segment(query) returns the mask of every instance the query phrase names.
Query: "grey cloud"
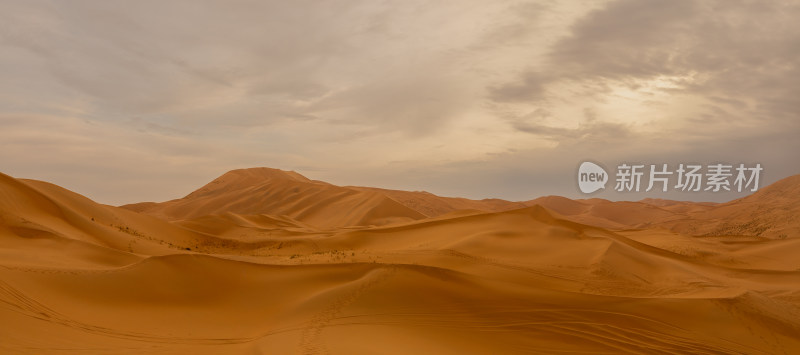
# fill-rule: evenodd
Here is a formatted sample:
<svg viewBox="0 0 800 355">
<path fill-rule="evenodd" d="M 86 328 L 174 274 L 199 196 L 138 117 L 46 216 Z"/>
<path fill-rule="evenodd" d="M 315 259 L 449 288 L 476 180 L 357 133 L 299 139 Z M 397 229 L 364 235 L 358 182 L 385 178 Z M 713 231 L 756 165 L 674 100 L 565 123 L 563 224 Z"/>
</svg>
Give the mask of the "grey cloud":
<svg viewBox="0 0 800 355">
<path fill-rule="evenodd" d="M 643 77 L 659 75 L 671 75 L 676 73 L 676 63 L 681 63 L 687 33 L 696 30 L 687 24 L 697 15 L 697 2 L 689 0 L 662 1 L 658 0 L 622 0 L 613 2 L 603 9 L 592 12 L 573 26 L 571 35 L 555 45 L 550 55 L 552 63 L 563 76 L 574 78 L 596 77 L 615 78 L 623 78 L 627 76 Z"/>
<path fill-rule="evenodd" d="M 662 89 L 673 94 L 704 98 L 716 104 L 708 106 L 704 116 L 709 120 L 761 123 L 761 130 L 770 125 L 784 126 L 787 132 L 797 132 L 796 118 L 800 110 L 797 94 L 800 90 L 800 72 L 795 61 L 800 54 L 800 4 L 792 2 L 722 1 L 696 1 L 618 0 L 581 18 L 571 26 L 570 33 L 551 48 L 544 64 L 524 71 L 515 80 L 489 88 L 488 98 L 500 104 L 526 102 L 547 106 L 552 104 L 552 96 L 569 97 L 567 93 L 551 91 L 558 84 L 586 85 L 591 93 L 580 93 L 586 97 L 605 95 L 604 87 L 613 84 L 626 86 L 635 91 L 640 90 L 638 81 L 673 76 L 695 78 L 673 80 L 674 88 Z M 686 133 L 704 131 L 708 140 L 719 136 L 720 131 L 695 120 L 698 126 L 687 127 Z M 547 127 L 538 127 L 540 133 Z"/>
<path fill-rule="evenodd" d="M 323 115 L 327 112 L 344 112 L 345 122 L 353 124 L 382 127 L 417 136 L 435 133 L 447 120 L 458 114 L 465 103 L 460 101 L 458 93 L 461 90 L 456 82 L 441 73 L 397 73 L 378 82 L 374 82 L 348 89 L 328 98 L 313 108 Z"/>
<path fill-rule="evenodd" d="M 544 123 L 545 119 L 550 118 L 550 114 L 541 109 L 535 111 L 528 115 L 518 118 L 511 118 L 509 121 L 513 128 L 519 131 L 535 135 L 540 137 L 558 142 L 559 145 L 572 145 L 578 142 L 592 142 L 617 145 L 628 140 L 634 135 L 629 125 L 598 120 L 595 112 L 588 108 L 584 108 L 584 119 L 574 128 L 567 128 L 560 126 L 555 126 Z"/>
<path fill-rule="evenodd" d="M 184 129 L 146 120 L 139 117 L 135 117 L 128 120 L 128 121 L 132 126 L 137 127 L 138 132 L 155 132 L 160 134 L 171 135 L 187 135 L 191 133 L 189 130 Z"/>
<path fill-rule="evenodd" d="M 540 92 L 543 84 L 558 80 L 624 80 L 628 78 L 648 78 L 663 75 L 682 75 L 695 72 L 746 79 L 761 78 L 753 69 L 777 72 L 791 69 L 793 60 L 800 51 L 798 29 L 795 19 L 799 9 L 797 4 L 738 1 L 715 1 L 699 2 L 687 0 L 666 1 L 652 0 L 618 0 L 601 9 L 591 12 L 572 26 L 570 35 L 561 40 L 552 47 L 545 67 L 522 73 L 520 83 L 537 83 L 537 85 L 528 85 L 533 93 Z M 541 72 L 549 73 L 551 80 L 541 80 Z M 746 70 L 735 74 L 733 70 Z"/>
<path fill-rule="evenodd" d="M 512 82 L 497 86 L 492 86 L 488 88 L 490 99 L 497 102 L 537 102 L 544 99 L 546 94 L 547 85 L 555 79 L 552 76 L 536 72 L 530 71 L 521 75 L 518 81 Z"/>
<path fill-rule="evenodd" d="M 5 14 L 4 43 L 24 48 L 39 56 L 56 79 L 93 100 L 98 110 L 108 113 L 120 112 L 154 114 L 192 109 L 195 104 L 239 87 L 254 96 L 278 93 L 288 101 L 300 96 L 319 96 L 326 85 L 315 77 L 313 68 L 326 58 L 346 52 L 348 28 L 336 17 L 327 16 L 327 10 L 347 11 L 349 4 L 311 6 L 309 12 L 302 6 L 289 6 L 276 2 L 243 3 L 238 6 L 222 6 L 218 3 L 173 2 L 157 5 L 164 11 L 153 11 L 153 3 L 77 2 L 68 3 L 48 3 L 44 6 L 26 8 L 31 14 L 24 17 L 11 10 Z"/>
<path fill-rule="evenodd" d="M 525 45 L 526 40 L 535 35 L 540 26 L 541 18 L 552 12 L 551 3 L 539 1 L 534 2 L 511 3 L 503 12 L 507 15 L 497 20 L 497 22 L 488 27 L 482 37 L 478 39 L 471 49 L 479 51 L 484 51 L 503 46 Z"/>
<path fill-rule="evenodd" d="M 92 104 L 93 116 L 108 119 L 137 115 L 153 120 L 165 115 L 175 122 L 210 129 L 220 125 L 244 127 L 263 126 L 297 118 L 317 117 L 332 121 L 345 120 L 375 127 L 378 132 L 382 126 L 414 135 L 451 120 L 460 106 L 458 85 L 443 68 L 453 54 L 425 49 L 423 61 L 409 63 L 404 57 L 414 55 L 416 36 L 425 36 L 429 28 L 414 29 L 415 11 L 427 11 L 434 7 L 419 1 L 401 12 L 393 4 L 371 4 L 360 1 L 326 2 L 307 1 L 298 3 L 237 1 L 233 2 L 107 2 L 77 1 L 68 3 L 44 3 L 39 6 L 18 6 L 29 11 L 31 16 L 17 16 L 15 11 L 6 11 L 4 43 L 28 50 L 42 61 L 52 77 Z M 396 54 L 388 60 L 379 57 Z"/>
<path fill-rule="evenodd" d="M 663 1 L 653 0 L 622 0 L 611 2 L 607 7 L 591 12 L 572 26 L 570 35 L 559 41 L 550 49 L 544 64 L 540 67 L 525 69 L 514 82 L 488 87 L 489 99 L 498 102 L 537 102 L 544 99 L 550 85 L 560 81 L 573 81 L 577 82 L 603 79 L 624 80 L 629 77 L 646 77 L 677 74 L 673 64 L 682 60 L 675 48 L 684 45 L 680 42 L 684 37 L 680 30 L 685 27 L 687 18 L 694 16 L 694 3 L 689 0 Z"/>
</svg>

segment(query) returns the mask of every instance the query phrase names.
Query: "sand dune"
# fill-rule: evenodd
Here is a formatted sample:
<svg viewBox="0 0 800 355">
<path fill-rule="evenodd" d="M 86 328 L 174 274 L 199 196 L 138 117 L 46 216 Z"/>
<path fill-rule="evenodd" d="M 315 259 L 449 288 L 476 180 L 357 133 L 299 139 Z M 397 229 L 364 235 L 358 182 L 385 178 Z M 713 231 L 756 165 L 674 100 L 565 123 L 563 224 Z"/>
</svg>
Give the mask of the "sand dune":
<svg viewBox="0 0 800 355">
<path fill-rule="evenodd" d="M 647 199 L 637 202 L 620 201 L 616 202 L 598 199 L 586 200 L 572 200 L 557 196 L 550 196 L 524 202 L 526 205 L 537 204 L 544 206 L 571 220 L 596 226 L 613 229 L 648 228 L 663 228 L 689 235 L 714 236 L 748 236 L 775 239 L 783 239 L 793 236 L 800 236 L 800 220 L 796 216 L 800 215 L 800 176 L 792 176 L 768 186 L 749 196 L 722 204 L 710 203 L 699 203 L 653 199 Z"/>
<path fill-rule="evenodd" d="M 665 208 L 642 202 L 630 202 L 626 201 L 614 202 L 600 199 L 584 200 L 573 200 L 558 196 L 548 196 L 524 202 L 528 205 L 542 205 L 558 213 L 568 219 L 578 222 L 611 229 L 621 229 L 641 227 L 656 223 L 678 218 L 680 215 Z"/>
<path fill-rule="evenodd" d="M 686 233 L 708 235 L 738 235 L 755 236 L 773 239 L 782 239 L 800 235 L 800 198 L 800 176 L 791 176 L 764 188 L 749 196 L 716 206 L 707 210 L 690 212 L 684 221 L 669 224 L 674 230 Z"/>
<path fill-rule="evenodd" d="M 597 199 L 573 200 L 552 196 L 524 202 L 447 198 L 425 193 L 354 187 L 339 187 L 280 170 L 261 168 L 231 171 L 180 200 L 115 207 L 102 205 L 52 184 L 0 176 L 0 353 L 27 354 L 294 354 L 462 354 L 669 353 L 788 354 L 800 351 L 800 239 L 795 218 L 800 198 L 800 177 L 788 178 L 746 198 L 719 205 L 659 200 L 616 202 Z"/>
<path fill-rule="evenodd" d="M 122 206 L 128 209 L 172 220 L 181 220 L 228 212 L 240 214 L 263 214 L 284 215 L 322 228 L 355 225 L 383 224 L 392 222 L 422 219 L 424 215 L 378 193 L 341 187 L 318 181 L 313 181 L 296 173 L 267 168 L 233 170 L 183 198 L 162 203 L 147 203 Z"/>
<path fill-rule="evenodd" d="M 461 210 L 477 210 L 487 212 L 496 212 L 510 210 L 529 206 L 522 202 L 513 202 L 500 199 L 495 199 L 473 200 L 464 198 L 444 197 L 435 195 L 428 192 L 420 191 L 405 191 L 364 187 L 348 187 L 351 188 L 366 191 L 373 191 L 381 193 L 402 204 L 423 214 L 428 217 L 435 217 Z"/>
</svg>

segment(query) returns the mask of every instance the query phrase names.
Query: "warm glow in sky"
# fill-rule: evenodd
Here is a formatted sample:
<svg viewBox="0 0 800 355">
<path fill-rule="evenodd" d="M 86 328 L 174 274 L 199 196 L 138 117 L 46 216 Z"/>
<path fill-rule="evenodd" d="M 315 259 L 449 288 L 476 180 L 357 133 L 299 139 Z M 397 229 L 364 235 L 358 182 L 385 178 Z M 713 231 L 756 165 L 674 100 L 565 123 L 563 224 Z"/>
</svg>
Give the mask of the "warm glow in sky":
<svg viewBox="0 0 800 355">
<path fill-rule="evenodd" d="M 344 185 L 367 185 L 477 198 L 492 197 L 522 200 L 553 194 L 579 198 L 573 174 L 584 158 L 614 166 L 625 161 L 656 163 L 700 162 L 762 163 L 764 185 L 799 172 L 800 130 L 800 1 L 679 0 L 563 1 L 403 1 L 3 1 L 0 11 L 0 173 L 49 181 L 109 204 L 178 198 L 230 169 L 261 166 L 295 170 L 311 178 Z M 723 201 L 740 195 L 729 194 L 620 195 L 609 192 L 595 197 L 614 199 L 666 198 Z"/>
</svg>

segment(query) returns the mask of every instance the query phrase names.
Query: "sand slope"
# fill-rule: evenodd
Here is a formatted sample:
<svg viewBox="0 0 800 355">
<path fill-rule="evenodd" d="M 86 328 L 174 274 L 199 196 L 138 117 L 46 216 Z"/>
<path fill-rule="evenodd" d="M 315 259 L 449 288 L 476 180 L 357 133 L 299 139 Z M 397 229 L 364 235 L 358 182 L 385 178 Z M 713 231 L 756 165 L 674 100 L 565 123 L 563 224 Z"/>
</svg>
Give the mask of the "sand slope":
<svg viewBox="0 0 800 355">
<path fill-rule="evenodd" d="M 755 236 L 773 239 L 781 239 L 800 236 L 800 193 L 800 176 L 792 176 L 779 181 L 769 186 L 763 188 L 749 196 L 718 205 L 704 211 L 693 211 L 688 214 L 685 220 L 667 224 L 674 230 L 691 234 L 714 235 L 740 235 Z"/>
<path fill-rule="evenodd" d="M 544 197 L 513 208 L 503 202 L 450 199 L 424 193 L 335 186 L 274 169 L 231 171 L 183 199 L 115 208 L 98 203 L 48 183 L 0 177 L 0 353 L 27 354 L 444 354 L 617 353 L 790 354 L 800 351 L 800 245 L 792 216 L 800 198 L 800 178 L 790 178 L 749 197 L 721 205 L 663 201 L 617 202 Z M 695 233 L 702 227 L 714 232 L 727 223 L 745 223 L 749 219 L 763 228 L 762 235 Z M 785 238 L 764 237 L 771 232 L 788 234 Z"/>
<path fill-rule="evenodd" d="M 124 265 L 141 259 L 143 255 L 162 255 L 182 252 L 189 243 L 201 240 L 218 240 L 212 236 L 200 235 L 155 218 L 131 212 L 125 209 L 98 204 L 84 197 L 54 185 L 39 181 L 15 179 L 0 173 L 0 229 L 3 261 L 15 260 L 14 265 L 60 266 L 71 267 L 99 267 Z"/>
</svg>

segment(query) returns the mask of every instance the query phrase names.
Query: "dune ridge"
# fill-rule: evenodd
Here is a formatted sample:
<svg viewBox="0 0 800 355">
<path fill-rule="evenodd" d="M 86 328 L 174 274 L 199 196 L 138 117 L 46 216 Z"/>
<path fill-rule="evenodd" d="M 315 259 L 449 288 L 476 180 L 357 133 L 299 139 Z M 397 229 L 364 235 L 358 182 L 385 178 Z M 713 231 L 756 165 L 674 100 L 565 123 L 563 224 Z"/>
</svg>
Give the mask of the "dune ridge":
<svg viewBox="0 0 800 355">
<path fill-rule="evenodd" d="M 228 212 L 246 215 L 264 214 L 285 216 L 323 228 L 374 225 L 413 221 L 471 210 L 482 212 L 500 212 L 537 205 L 543 206 L 570 220 L 614 230 L 637 228 L 667 228 L 679 233 L 702 235 L 736 235 L 781 238 L 800 232 L 800 221 L 791 217 L 800 211 L 800 203 L 792 197 L 799 195 L 800 177 L 790 177 L 763 188 L 750 196 L 721 204 L 716 203 L 676 201 L 649 198 L 639 201 L 612 201 L 601 199 L 574 200 L 559 196 L 547 196 L 525 201 L 516 202 L 499 199 L 474 200 L 439 196 L 423 191 L 407 191 L 351 186 L 342 187 L 306 178 L 298 173 L 268 168 L 234 169 L 181 199 L 158 203 L 149 202 L 120 206 L 134 211 L 170 220 L 183 220 Z"/>
</svg>

